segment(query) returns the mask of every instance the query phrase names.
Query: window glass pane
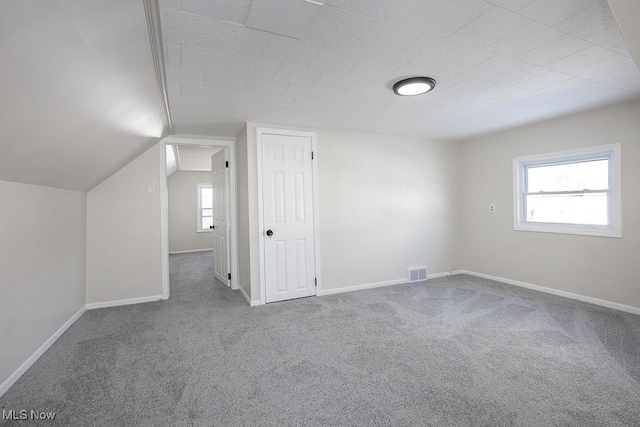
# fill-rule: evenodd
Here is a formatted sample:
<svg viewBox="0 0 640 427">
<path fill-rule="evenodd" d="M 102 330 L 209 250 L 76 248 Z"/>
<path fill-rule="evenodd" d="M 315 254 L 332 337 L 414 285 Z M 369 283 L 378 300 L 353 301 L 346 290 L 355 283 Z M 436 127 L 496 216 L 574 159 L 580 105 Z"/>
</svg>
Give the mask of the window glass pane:
<svg viewBox="0 0 640 427">
<path fill-rule="evenodd" d="M 213 224 L 213 218 L 211 217 L 203 217 L 202 220 L 202 229 L 204 230 L 208 230 Z"/>
<path fill-rule="evenodd" d="M 201 187 L 200 192 L 201 190 L 201 207 L 204 208 L 212 208 L 213 206 L 213 197 L 212 188 L 208 187 L 209 188 Z"/>
<path fill-rule="evenodd" d="M 544 191 L 548 192 L 555 191 L 581 191 L 585 189 L 594 190 L 601 190 L 609 188 L 608 177 L 609 160 L 604 160 L 600 160 L 561 164 L 557 165 L 531 167 L 527 168 L 528 192 L 533 193 Z"/>
<path fill-rule="evenodd" d="M 530 195 L 526 197 L 527 222 L 543 222 L 569 224 L 579 224 L 608 225 L 608 195 L 605 193 L 587 193 L 589 194 L 569 195 Z"/>
<path fill-rule="evenodd" d="M 202 209 L 201 216 L 204 217 L 212 217 L 213 215 L 213 209 Z"/>
</svg>

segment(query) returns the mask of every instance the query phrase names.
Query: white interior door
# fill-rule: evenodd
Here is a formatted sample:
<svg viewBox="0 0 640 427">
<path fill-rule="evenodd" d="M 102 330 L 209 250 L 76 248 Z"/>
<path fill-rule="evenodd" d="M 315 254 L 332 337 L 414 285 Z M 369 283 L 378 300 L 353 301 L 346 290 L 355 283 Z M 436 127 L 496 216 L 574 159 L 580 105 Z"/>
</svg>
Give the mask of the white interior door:
<svg viewBox="0 0 640 427">
<path fill-rule="evenodd" d="M 312 137 L 263 134 L 261 139 L 262 153 L 263 221 L 265 292 L 265 302 L 271 302 L 316 295 L 315 270 L 314 216 L 312 149 Z"/>
<path fill-rule="evenodd" d="M 211 157 L 212 171 L 213 216 L 213 238 L 214 260 L 214 274 L 215 278 L 227 286 L 230 286 L 229 273 L 229 251 L 228 198 L 227 190 L 228 170 L 227 165 L 228 159 L 227 150 L 223 149 L 216 153 Z"/>
</svg>

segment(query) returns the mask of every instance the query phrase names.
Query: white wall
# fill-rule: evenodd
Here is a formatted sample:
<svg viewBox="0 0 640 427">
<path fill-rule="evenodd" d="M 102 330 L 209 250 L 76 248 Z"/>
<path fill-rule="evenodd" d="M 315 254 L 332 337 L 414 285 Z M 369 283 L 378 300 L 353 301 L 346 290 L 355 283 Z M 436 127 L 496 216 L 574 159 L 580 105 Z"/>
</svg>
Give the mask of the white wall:
<svg viewBox="0 0 640 427">
<path fill-rule="evenodd" d="M 640 307 L 640 264 L 637 259 L 640 252 L 640 193 L 637 188 L 640 176 L 640 100 L 511 130 L 463 142 L 461 163 L 463 200 L 462 213 L 461 265 L 465 269 L 633 306 Z M 512 158 L 517 157 L 612 143 L 622 143 L 622 202 L 623 206 L 622 239 L 611 238 L 513 231 L 513 197 Z M 489 203 L 496 204 L 497 213 L 489 214 Z"/>
<path fill-rule="evenodd" d="M 319 172 L 320 246 L 322 289 L 326 290 L 406 278 L 408 267 L 427 266 L 430 273 L 449 272 L 456 268 L 457 249 L 458 179 L 457 175 L 458 143 L 436 142 L 423 139 L 322 130 L 314 130 L 318 135 L 317 163 Z M 258 124 L 248 123 L 248 201 L 250 232 L 251 298 L 259 299 L 259 262 L 258 240 L 261 236 L 257 219 L 256 132 Z"/>
<path fill-rule="evenodd" d="M 252 300 L 260 301 L 260 264 L 259 241 L 263 234 L 259 227 L 258 210 L 259 212 L 258 188 L 256 130 L 259 125 L 255 123 L 247 123 L 246 131 L 247 135 L 246 153 L 247 171 L 246 177 L 247 183 L 247 201 L 246 205 L 248 210 L 246 217 L 247 223 L 242 225 L 249 226 L 246 232 L 248 236 L 249 252 L 248 262 L 249 264 L 249 287 L 251 291 L 249 294 Z M 247 263 L 243 259 L 242 263 Z"/>
<path fill-rule="evenodd" d="M 197 232 L 197 184 L 211 184 L 212 177 L 211 172 L 178 171 L 168 177 L 169 229 L 169 251 L 173 252 L 206 249 L 212 249 L 213 243 L 213 235 L 209 232 Z"/>
<path fill-rule="evenodd" d="M 236 156 L 237 162 L 236 166 L 237 210 L 238 248 L 238 264 L 239 286 L 249 298 L 259 300 L 259 294 L 252 295 L 251 282 L 251 245 L 249 233 L 250 229 L 249 223 L 249 195 L 248 142 L 247 127 L 246 125 L 236 139 Z"/>
<path fill-rule="evenodd" d="M 153 297 L 162 295 L 160 223 L 159 144 L 157 144 L 89 192 L 87 200 L 87 303 L 95 303 L 142 297 Z M 149 191 L 150 182 L 155 188 L 154 192 Z"/>
<path fill-rule="evenodd" d="M 458 150 L 457 143 L 437 142 L 421 139 L 327 131 L 318 131 L 318 157 L 320 201 L 320 221 L 323 289 L 327 289 L 406 278 L 408 267 L 427 266 L 430 273 L 450 272 L 454 269 L 457 209 L 457 177 L 455 172 Z"/>
<path fill-rule="evenodd" d="M 323 130 L 318 130 L 318 152 L 322 289 L 327 290 L 370 283 L 404 279 L 408 267 L 427 265 L 431 274 L 464 269 L 640 307 L 640 293 L 635 285 L 640 266 L 635 262 L 640 246 L 639 198 L 632 185 L 640 180 L 638 169 L 628 165 L 640 159 L 640 146 L 637 141 L 640 130 L 640 102 L 619 105 L 459 143 Z M 516 232 L 512 231 L 512 158 L 516 157 L 616 142 L 623 143 L 623 239 Z M 147 182 L 159 180 L 158 148 L 155 147 L 90 192 L 88 200 L 87 302 L 161 295 L 158 193 L 148 193 Z M 249 123 L 237 139 L 239 285 L 252 300 L 259 300 L 259 243 L 256 159 L 256 123 Z M 489 203 L 497 204 L 497 212 L 491 216 L 488 212 Z"/>
<path fill-rule="evenodd" d="M 11 374 L 85 304 L 85 267 L 86 193 L 4 181 L 0 181 L 0 341 L 2 348 L 0 352 L 0 383 L 4 382 Z"/>
</svg>

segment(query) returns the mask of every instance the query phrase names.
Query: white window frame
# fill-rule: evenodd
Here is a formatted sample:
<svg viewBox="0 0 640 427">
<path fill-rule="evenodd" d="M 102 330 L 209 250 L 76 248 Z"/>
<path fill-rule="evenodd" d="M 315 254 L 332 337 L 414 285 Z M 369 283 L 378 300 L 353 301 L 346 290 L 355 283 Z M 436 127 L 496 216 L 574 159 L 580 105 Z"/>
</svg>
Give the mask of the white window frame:
<svg viewBox="0 0 640 427">
<path fill-rule="evenodd" d="M 212 184 L 208 183 L 197 183 L 196 186 L 197 214 L 197 227 L 196 231 L 199 233 L 208 233 L 214 231 L 211 229 L 202 229 L 202 207 L 201 192 L 201 188 L 212 188 Z"/>
<path fill-rule="evenodd" d="M 514 230 L 521 231 L 572 234 L 618 238 L 622 238 L 621 163 L 621 148 L 620 143 L 579 149 L 517 158 L 513 158 L 514 216 Z M 526 214 L 527 168 L 532 167 L 593 160 L 600 160 L 609 158 L 609 199 L 608 225 L 595 225 L 528 222 Z"/>
</svg>

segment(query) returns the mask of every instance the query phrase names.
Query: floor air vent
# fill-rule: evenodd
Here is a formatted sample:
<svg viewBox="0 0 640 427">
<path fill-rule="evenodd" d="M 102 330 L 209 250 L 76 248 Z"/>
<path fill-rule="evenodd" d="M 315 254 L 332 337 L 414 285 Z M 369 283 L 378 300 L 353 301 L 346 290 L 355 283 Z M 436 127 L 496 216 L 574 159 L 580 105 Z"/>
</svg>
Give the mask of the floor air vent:
<svg viewBox="0 0 640 427">
<path fill-rule="evenodd" d="M 427 280 L 427 268 L 425 267 L 418 267 L 416 268 L 412 268 L 408 269 L 408 278 L 410 282 L 422 281 Z"/>
</svg>

